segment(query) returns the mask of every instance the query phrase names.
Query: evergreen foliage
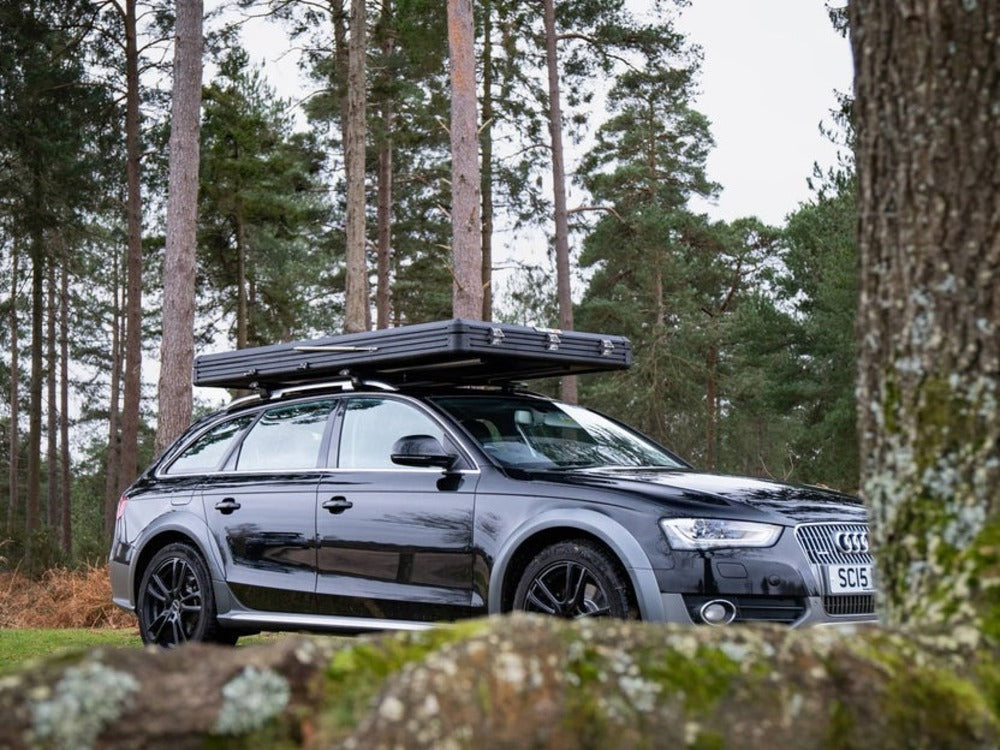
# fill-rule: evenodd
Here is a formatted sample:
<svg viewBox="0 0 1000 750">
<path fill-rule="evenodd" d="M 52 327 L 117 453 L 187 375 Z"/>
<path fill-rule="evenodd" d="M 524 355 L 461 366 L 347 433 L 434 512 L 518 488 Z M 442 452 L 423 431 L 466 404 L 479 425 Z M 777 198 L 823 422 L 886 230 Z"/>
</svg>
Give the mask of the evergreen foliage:
<svg viewBox="0 0 1000 750">
<path fill-rule="evenodd" d="M 576 182 L 571 222 L 576 278 L 585 284 L 575 315 L 577 328 L 626 334 L 633 339 L 636 365 L 630 373 L 584 379 L 582 401 L 631 422 L 702 467 L 856 487 L 858 466 L 853 405 L 855 300 L 854 181 L 850 163 L 820 178 L 815 198 L 792 213 L 784 227 L 769 227 L 752 218 L 717 223 L 691 210 L 690 198 L 716 194 L 704 167 L 713 144 L 708 121 L 690 104 L 698 74 L 698 51 L 674 28 L 671 2 L 638 19 L 622 1 L 560 0 L 555 4 L 565 130 L 583 160 L 569 168 Z M 0 325 L 0 384 L 9 401 L 0 415 L 0 531 L 9 519 L 23 542 L 27 489 L 34 485 L 44 513 L 50 456 L 38 454 L 27 471 L 33 445 L 44 444 L 46 405 L 31 392 L 32 350 L 46 352 L 44 278 L 49 266 L 69 275 L 68 317 L 73 458 L 74 550 L 37 549 L 39 561 L 100 556 L 115 462 L 124 305 L 126 228 L 120 12 L 75 0 L 28 4 L 0 0 L 0 264 L 0 310 L 15 326 Z M 210 37 L 216 72 L 204 85 L 198 239 L 198 346 L 255 345 L 340 330 L 343 319 L 344 194 L 341 116 L 347 77 L 340 44 L 349 32 L 344 2 L 320 4 L 241 0 L 242 6 L 274 14 L 307 50 L 302 61 L 317 90 L 301 93 L 308 122 L 297 122 L 231 28 Z M 369 269 L 376 269 L 376 249 L 388 235 L 389 324 L 447 319 L 452 314 L 446 5 L 432 0 L 395 0 L 369 9 L 367 173 Z M 498 248 L 551 223 L 544 41 L 539 7 L 519 0 L 476 2 L 483 173 Z M 147 50 L 173 28 L 172 6 L 157 0 L 145 6 L 142 57 L 145 354 L 157 351 L 166 181 L 164 68 Z M 549 259 L 540 247 L 507 289 L 497 288 L 499 318 L 550 327 L 559 324 Z M 145 385 L 141 410 L 140 465 L 152 456 L 152 389 Z M 11 354 L 15 332 L 20 372 L 16 439 L 10 434 Z M 17 470 L 16 517 L 9 518 L 10 466 Z M 389 214 L 375 213 L 382 189 L 390 190 Z M 51 361 L 35 363 L 37 389 Z M 24 550 L 6 546 L 4 556 L 16 562 Z M 850 102 L 846 100 L 837 124 L 848 122 Z M 379 165 L 391 164 L 389 185 Z"/>
</svg>

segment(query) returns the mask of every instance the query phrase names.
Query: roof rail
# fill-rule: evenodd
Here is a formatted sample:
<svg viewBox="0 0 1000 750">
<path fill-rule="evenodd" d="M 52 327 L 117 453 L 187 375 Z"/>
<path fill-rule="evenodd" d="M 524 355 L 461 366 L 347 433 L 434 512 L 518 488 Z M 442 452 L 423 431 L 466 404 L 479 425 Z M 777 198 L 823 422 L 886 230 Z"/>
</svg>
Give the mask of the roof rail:
<svg viewBox="0 0 1000 750">
<path fill-rule="evenodd" d="M 257 387 L 254 394 L 235 399 L 226 406 L 227 411 L 254 401 L 272 401 L 313 392 L 338 391 L 353 391 L 363 389 L 368 389 L 386 391 L 398 391 L 395 386 L 381 381 L 350 377 L 341 379 L 295 385 L 285 386 L 273 389 L 268 389 L 264 387 Z"/>
</svg>

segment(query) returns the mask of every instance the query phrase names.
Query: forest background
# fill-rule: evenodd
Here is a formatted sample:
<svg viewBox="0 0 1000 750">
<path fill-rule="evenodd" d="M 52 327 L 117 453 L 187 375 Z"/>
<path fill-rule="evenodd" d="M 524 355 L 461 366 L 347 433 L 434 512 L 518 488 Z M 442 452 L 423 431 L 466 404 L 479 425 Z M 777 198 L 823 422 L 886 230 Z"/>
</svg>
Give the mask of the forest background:
<svg viewBox="0 0 1000 750">
<path fill-rule="evenodd" d="M 855 417 L 856 212 L 849 99 L 829 117 L 829 135 L 844 148 L 838 166 L 813 175 L 814 196 L 775 227 L 753 218 L 713 221 L 697 207 L 720 190 L 705 174 L 713 143 L 709 121 L 693 107 L 700 59 L 697 48 L 678 29 L 678 3 L 655 4 L 640 18 L 619 1 L 561 0 L 553 6 L 562 110 L 558 133 L 585 153 L 570 178 L 579 202 L 559 208 L 551 176 L 554 134 L 541 2 L 482 0 L 474 4 L 480 151 L 485 299 L 482 318 L 550 327 L 566 326 L 556 293 L 554 228 L 561 217 L 570 235 L 575 328 L 624 334 L 633 340 L 636 364 L 630 372 L 580 381 L 580 401 L 629 422 L 704 468 L 856 489 L 859 471 Z M 0 315 L 0 387 L 7 396 L 0 413 L 0 563 L 36 568 L 103 559 L 118 496 L 154 453 L 157 391 L 152 367 L 160 353 L 166 222 L 173 2 L 0 2 Z M 373 327 L 452 317 L 448 46 L 446 4 L 433 0 L 369 2 L 364 34 L 353 35 L 346 2 L 241 2 L 242 11 L 265 15 L 301 48 L 304 70 L 314 87 L 305 98 L 303 126 L 226 24 L 210 24 L 204 53 L 213 76 L 202 87 L 198 212 L 196 349 L 259 345 L 343 330 L 348 246 L 344 138 L 350 40 L 365 40 L 365 265 Z M 493 244 L 517 233 L 548 245 L 498 290 L 491 279 Z"/>
</svg>

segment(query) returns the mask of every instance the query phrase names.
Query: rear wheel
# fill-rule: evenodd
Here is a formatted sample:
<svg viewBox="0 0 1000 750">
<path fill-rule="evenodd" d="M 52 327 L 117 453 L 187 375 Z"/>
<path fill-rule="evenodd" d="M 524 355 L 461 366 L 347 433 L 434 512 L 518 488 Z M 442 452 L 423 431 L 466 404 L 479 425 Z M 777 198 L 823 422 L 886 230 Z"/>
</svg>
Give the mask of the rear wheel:
<svg viewBox="0 0 1000 750">
<path fill-rule="evenodd" d="M 198 552 L 188 544 L 174 543 L 165 547 L 156 554 L 145 569 L 138 591 L 138 611 L 140 632 L 143 642 L 169 648 L 191 641 L 212 642 L 234 644 L 239 636 L 234 632 L 221 629 L 216 621 L 216 609 L 208 572 Z"/>
<path fill-rule="evenodd" d="M 638 615 L 631 603 L 631 591 L 627 576 L 618 561 L 602 548 L 590 541 L 581 539 L 560 542 L 543 549 L 526 567 L 515 592 L 513 606 L 515 610 L 546 614 L 569 619 L 584 617 L 612 617 L 622 619 L 637 619 Z"/>
</svg>

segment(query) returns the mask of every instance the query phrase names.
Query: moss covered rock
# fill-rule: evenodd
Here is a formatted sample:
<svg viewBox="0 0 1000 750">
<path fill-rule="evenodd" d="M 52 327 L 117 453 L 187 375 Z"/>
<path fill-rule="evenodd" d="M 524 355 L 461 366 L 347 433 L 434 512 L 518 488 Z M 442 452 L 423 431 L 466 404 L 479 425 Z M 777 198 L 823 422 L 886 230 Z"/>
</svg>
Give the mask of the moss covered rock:
<svg viewBox="0 0 1000 750">
<path fill-rule="evenodd" d="M 506 617 L 442 627 L 427 632 L 364 638 L 337 647 L 331 640 L 291 638 L 270 645 L 236 649 L 191 646 L 171 652 L 99 651 L 9 677 L 0 686 L 0 711 L 9 719 L 0 726 L 0 747 L 216 747 L 260 745 L 296 747 L 393 748 L 736 748 L 996 748 L 998 743 L 998 669 L 994 653 L 938 654 L 912 637 L 876 629 L 791 631 L 767 628 L 692 629 L 612 621 L 566 622 L 542 618 Z M 87 706 L 88 722 L 72 721 L 71 705 Z M 100 675 L 89 688 L 81 674 Z M 64 723 L 52 706 L 63 706 Z"/>
</svg>

